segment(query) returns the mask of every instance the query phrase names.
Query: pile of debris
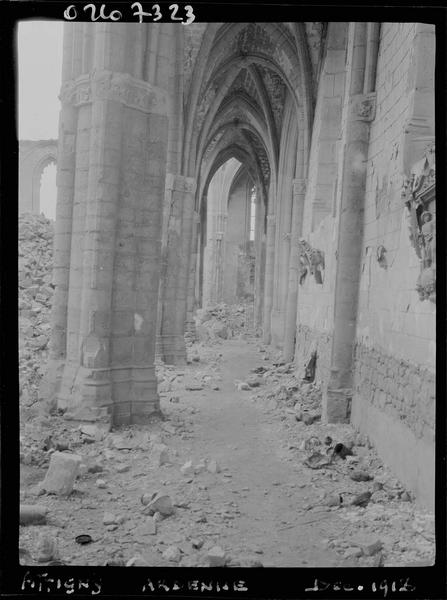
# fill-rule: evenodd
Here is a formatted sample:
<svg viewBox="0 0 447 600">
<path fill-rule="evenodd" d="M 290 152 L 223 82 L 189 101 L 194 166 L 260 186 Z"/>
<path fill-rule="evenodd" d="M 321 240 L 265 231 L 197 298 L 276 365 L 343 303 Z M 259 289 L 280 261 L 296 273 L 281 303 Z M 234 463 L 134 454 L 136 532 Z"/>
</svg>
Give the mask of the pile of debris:
<svg viewBox="0 0 447 600">
<path fill-rule="evenodd" d="M 402 564 L 402 559 L 411 564 L 430 564 L 434 559 L 434 527 L 432 514 L 419 508 L 414 501 L 414 497 L 383 463 L 366 435 L 355 431 L 350 424 L 326 424 L 321 421 L 322 411 L 322 392 L 320 384 L 297 378 L 295 364 L 287 363 L 277 355 L 270 356 L 264 347 L 257 347 L 264 356 L 264 363 L 252 369 L 252 374 L 243 382 L 237 384 L 238 389 L 252 391 L 251 400 L 262 404 L 267 411 L 282 420 L 286 431 L 285 446 L 292 460 L 301 463 L 309 471 L 308 483 L 312 491 L 303 510 L 320 515 L 325 512 L 340 511 L 340 516 L 346 523 L 342 539 L 337 530 L 325 543 L 326 547 L 334 549 L 342 558 L 361 566 L 394 566 Z M 415 521 L 419 526 L 417 544 L 413 541 L 415 536 L 414 525 Z M 396 524 L 403 529 L 400 539 L 395 537 Z"/>
<path fill-rule="evenodd" d="M 219 390 L 220 388 L 219 384 L 221 380 L 220 367 L 221 354 L 217 351 L 205 344 L 201 343 L 194 343 L 188 348 L 187 355 L 187 361 L 188 367 L 183 368 L 166 364 L 160 361 L 156 361 L 156 373 L 158 381 L 158 392 L 162 398 L 166 397 L 171 402 L 179 402 L 178 393 L 186 391 Z"/>
<path fill-rule="evenodd" d="M 229 339 L 239 337 L 250 336 L 253 332 L 253 307 L 252 303 L 247 304 L 229 305 L 221 303 L 213 307 L 198 309 L 195 316 L 196 331 L 198 340 L 204 342 L 212 343 L 222 339 Z"/>
<path fill-rule="evenodd" d="M 53 223 L 42 215 L 22 214 L 19 218 L 19 243 L 18 247 L 19 261 L 19 347 L 20 397 L 21 407 L 26 409 L 30 407 L 38 400 L 38 389 L 44 366 L 47 358 L 50 335 L 50 313 L 54 288 L 52 281 L 53 251 Z"/>
</svg>

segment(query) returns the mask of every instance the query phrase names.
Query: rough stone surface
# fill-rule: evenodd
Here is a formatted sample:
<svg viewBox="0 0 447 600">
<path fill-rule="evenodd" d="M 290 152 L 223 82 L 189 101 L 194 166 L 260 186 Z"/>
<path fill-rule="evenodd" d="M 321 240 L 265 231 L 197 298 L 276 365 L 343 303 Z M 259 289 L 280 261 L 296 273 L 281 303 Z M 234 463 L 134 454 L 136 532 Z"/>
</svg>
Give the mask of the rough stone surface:
<svg viewBox="0 0 447 600">
<path fill-rule="evenodd" d="M 68 453 L 54 452 L 51 457 L 49 467 L 44 480 L 41 484 L 41 488 L 47 492 L 59 495 L 69 495 L 72 491 L 78 472 L 79 466 L 82 460 L 80 456 Z"/>
</svg>

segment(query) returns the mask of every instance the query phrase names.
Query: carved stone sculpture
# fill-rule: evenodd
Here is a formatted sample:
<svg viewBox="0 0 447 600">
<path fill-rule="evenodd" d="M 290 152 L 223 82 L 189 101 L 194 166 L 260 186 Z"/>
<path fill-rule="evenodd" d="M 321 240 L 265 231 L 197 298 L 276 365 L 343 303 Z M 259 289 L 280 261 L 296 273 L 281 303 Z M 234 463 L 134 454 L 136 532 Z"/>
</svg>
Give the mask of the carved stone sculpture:
<svg viewBox="0 0 447 600">
<path fill-rule="evenodd" d="M 429 299 L 435 303 L 436 293 L 436 245 L 435 206 L 435 147 L 432 143 L 427 149 L 422 160 L 415 164 L 411 171 L 411 176 L 404 179 L 403 192 L 404 201 L 408 211 L 409 222 L 410 240 L 420 261 L 421 269 L 416 285 L 421 300 Z"/>
<path fill-rule="evenodd" d="M 308 273 L 313 275 L 317 284 L 322 284 L 325 265 L 324 257 L 324 253 L 317 249 L 312 248 L 306 240 L 300 239 L 298 243 L 300 255 L 300 263 L 301 267 L 300 280 L 300 284 L 302 285 Z"/>
</svg>

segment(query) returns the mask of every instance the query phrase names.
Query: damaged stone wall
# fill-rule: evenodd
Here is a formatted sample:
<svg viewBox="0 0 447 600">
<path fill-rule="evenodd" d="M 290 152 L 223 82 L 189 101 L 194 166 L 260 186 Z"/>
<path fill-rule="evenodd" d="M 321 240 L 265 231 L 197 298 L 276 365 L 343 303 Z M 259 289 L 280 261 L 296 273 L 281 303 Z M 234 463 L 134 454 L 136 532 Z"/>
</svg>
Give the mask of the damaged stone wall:
<svg viewBox="0 0 447 600">
<path fill-rule="evenodd" d="M 422 158 L 419 151 L 430 142 L 434 124 L 432 119 L 434 98 L 434 27 L 420 24 L 382 23 L 377 76 L 377 114 L 372 124 L 368 159 L 364 222 L 364 239 L 357 324 L 357 345 L 352 419 L 354 424 L 371 437 L 380 455 L 384 456 L 396 473 L 416 494 L 421 502 L 431 507 L 434 497 L 434 434 L 435 304 L 429 301 L 421 301 L 416 288 L 421 263 L 411 244 L 402 189 L 404 174 L 408 175 L 413 163 Z"/>
<path fill-rule="evenodd" d="M 333 307 L 335 288 L 335 277 L 337 261 L 336 254 L 337 242 L 335 234 L 337 225 L 336 216 L 337 189 L 340 193 L 337 178 L 340 167 L 338 159 L 341 149 L 342 108 L 344 99 L 346 70 L 345 61 L 348 27 L 348 23 L 329 23 L 327 45 L 319 84 L 309 165 L 308 183 L 304 210 L 302 236 L 311 247 L 320 251 L 324 257 L 324 271 L 321 284 L 309 272 L 299 285 L 295 361 L 298 369 L 303 369 L 313 350 L 317 348 L 317 379 L 322 382 L 328 381 L 333 323 Z"/>
</svg>

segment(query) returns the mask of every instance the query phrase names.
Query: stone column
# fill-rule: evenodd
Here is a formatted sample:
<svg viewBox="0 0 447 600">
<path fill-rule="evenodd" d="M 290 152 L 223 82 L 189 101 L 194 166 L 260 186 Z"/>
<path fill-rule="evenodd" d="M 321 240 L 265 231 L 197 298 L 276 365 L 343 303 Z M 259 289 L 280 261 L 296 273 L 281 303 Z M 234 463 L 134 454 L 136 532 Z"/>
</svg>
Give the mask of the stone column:
<svg viewBox="0 0 447 600">
<path fill-rule="evenodd" d="M 296 332 L 297 328 L 297 309 L 300 268 L 300 264 L 298 242 L 301 235 L 305 195 L 306 191 L 306 180 L 301 178 L 293 180 L 293 197 L 292 220 L 291 239 L 289 265 L 289 271 L 288 290 L 286 306 L 286 314 L 283 355 L 284 359 L 288 362 L 292 361 L 294 357 Z"/>
<path fill-rule="evenodd" d="M 194 337 L 195 335 L 195 329 L 194 314 L 197 300 L 196 297 L 196 288 L 197 266 L 200 240 L 199 239 L 200 217 L 198 212 L 194 211 L 193 216 L 193 232 L 192 236 L 188 283 L 187 306 L 187 312 L 185 330 Z"/>
<path fill-rule="evenodd" d="M 265 275 L 264 296 L 263 341 L 265 344 L 269 344 L 271 340 L 271 315 L 273 303 L 274 271 L 275 238 L 276 222 L 276 218 L 274 214 L 268 214 L 267 219 L 266 260 L 265 265 Z"/>
<path fill-rule="evenodd" d="M 57 395 L 59 391 L 66 357 L 67 335 L 67 311 L 70 269 L 72 228 L 75 178 L 75 165 L 77 130 L 77 109 L 61 94 L 62 104 L 59 121 L 57 176 L 56 182 L 57 190 L 56 215 L 54 230 L 53 257 L 53 283 L 55 287 L 53 298 L 51 319 L 52 327 L 48 361 L 45 373 L 39 389 L 39 397 L 45 400 L 51 405 L 55 405 Z M 64 57 L 62 71 L 62 87 L 72 78 L 72 64 L 74 37 L 80 35 L 82 31 L 80 25 L 64 24 Z"/>
<path fill-rule="evenodd" d="M 76 154 L 75 207 L 72 239 L 68 309 L 67 359 L 59 396 L 60 405 L 68 408 L 67 417 L 77 419 L 111 418 L 114 424 L 142 422 L 159 409 L 154 368 L 154 351 L 160 257 L 160 231 L 165 178 L 168 119 L 166 94 L 162 89 L 127 73 L 129 43 L 135 31 L 132 24 L 100 24 L 95 25 L 91 72 L 72 81 L 65 91 L 64 101 L 78 109 L 78 129 L 82 127 Z M 87 151 L 79 153 L 81 140 Z M 148 26 L 147 36 L 154 30 Z"/>
<path fill-rule="evenodd" d="M 331 354 L 331 362 L 329 382 L 323 396 L 323 419 L 327 422 L 349 422 L 352 391 L 353 352 L 356 330 L 356 320 L 363 234 L 363 210 L 365 193 L 366 171 L 370 123 L 375 117 L 375 93 L 363 94 L 366 48 L 366 23 L 352 23 L 348 49 L 348 64 L 347 95 L 345 102 L 343 148 L 343 168 L 338 229 L 338 239 L 334 307 L 334 327 Z"/>
<path fill-rule="evenodd" d="M 256 330 L 262 327 L 263 313 L 264 283 L 265 281 L 265 261 L 266 251 L 265 218 L 265 206 L 263 197 L 261 193 L 260 186 L 257 187 L 258 191 L 256 201 L 255 232 L 255 271 L 254 294 L 254 326 Z"/>
<path fill-rule="evenodd" d="M 167 222 L 166 271 L 163 283 L 163 294 L 161 300 L 161 325 L 160 340 L 162 348 L 162 359 L 169 364 L 184 364 L 186 360 L 186 351 L 184 338 L 186 317 L 186 309 L 193 223 L 195 182 L 193 179 L 177 175 L 168 175 L 166 183 L 166 196 L 165 201 L 168 207 Z"/>
</svg>

